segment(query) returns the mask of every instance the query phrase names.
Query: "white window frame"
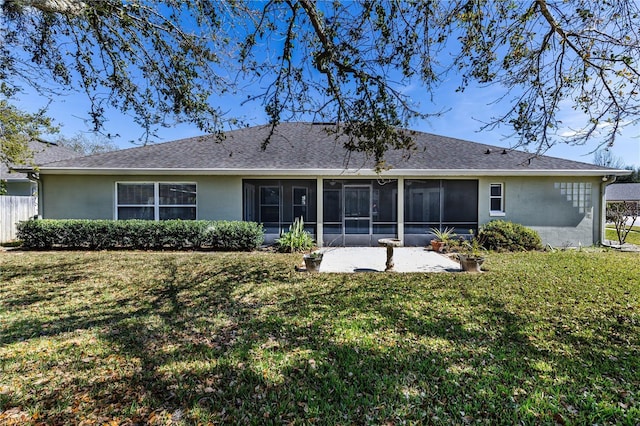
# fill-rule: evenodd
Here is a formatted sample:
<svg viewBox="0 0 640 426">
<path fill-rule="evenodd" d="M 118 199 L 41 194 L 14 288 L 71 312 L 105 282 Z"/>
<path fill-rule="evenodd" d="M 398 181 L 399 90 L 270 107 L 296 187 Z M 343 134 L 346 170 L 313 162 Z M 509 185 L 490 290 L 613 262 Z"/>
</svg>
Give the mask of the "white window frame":
<svg viewBox="0 0 640 426">
<path fill-rule="evenodd" d="M 490 216 L 495 217 L 506 216 L 505 207 L 505 196 L 504 198 L 505 187 L 504 183 L 500 182 L 496 182 L 489 185 L 489 198 Z M 501 210 L 491 210 L 492 202 L 495 198 L 500 200 L 500 204 Z M 495 186 L 500 188 L 500 195 L 496 196 L 492 195 L 492 190 Z"/>
<path fill-rule="evenodd" d="M 165 207 L 188 207 L 195 208 L 195 220 L 198 220 L 198 187 L 197 182 L 163 181 L 116 181 L 114 189 L 114 216 L 115 220 L 119 220 L 118 211 L 120 207 L 148 207 L 154 209 L 154 221 L 160 221 L 160 208 Z M 135 184 L 154 185 L 154 204 L 119 204 L 118 195 L 118 184 Z M 160 204 L 160 193 L 159 188 L 161 184 L 178 185 L 194 185 L 195 187 L 196 197 L 195 204 Z"/>
</svg>

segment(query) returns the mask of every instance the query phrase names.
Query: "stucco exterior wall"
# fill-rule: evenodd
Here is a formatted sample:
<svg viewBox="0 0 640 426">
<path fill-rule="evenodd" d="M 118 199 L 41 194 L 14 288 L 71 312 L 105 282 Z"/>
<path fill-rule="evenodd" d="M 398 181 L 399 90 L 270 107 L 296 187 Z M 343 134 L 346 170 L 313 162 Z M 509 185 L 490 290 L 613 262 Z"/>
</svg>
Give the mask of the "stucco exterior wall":
<svg viewBox="0 0 640 426">
<path fill-rule="evenodd" d="M 240 177 L 213 176 L 145 176 L 80 175 L 41 175 L 41 195 L 42 217 L 48 219 L 115 219 L 115 200 L 116 182 L 195 182 L 197 186 L 197 218 L 209 220 L 242 220 L 242 181 Z"/>
<path fill-rule="evenodd" d="M 539 233 L 544 243 L 555 247 L 562 246 L 578 247 L 596 244 L 600 241 L 601 215 L 600 209 L 601 191 L 601 180 L 597 178 L 559 176 L 561 177 L 515 177 L 479 178 L 479 224 L 481 225 L 492 220 L 500 219 L 519 223 L 535 230 Z M 504 216 L 490 216 L 490 187 L 491 183 L 502 183 L 504 187 Z"/>
<path fill-rule="evenodd" d="M 545 243 L 554 246 L 586 246 L 596 244 L 601 240 L 601 213 L 600 209 L 602 182 L 599 177 L 503 177 L 491 178 L 483 177 L 478 179 L 478 222 L 480 226 L 492 220 L 501 219 L 519 223 L 537 230 Z M 242 176 L 157 176 L 65 175 L 41 175 L 40 204 L 42 217 L 54 219 L 114 219 L 116 182 L 195 182 L 197 186 L 197 218 L 212 220 L 243 220 L 243 201 Z M 504 216 L 494 216 L 490 215 L 490 187 L 491 183 L 502 183 L 504 187 Z M 322 203 L 318 202 L 318 220 L 322 223 Z M 404 229 L 402 218 L 398 224 L 399 233 Z"/>
</svg>

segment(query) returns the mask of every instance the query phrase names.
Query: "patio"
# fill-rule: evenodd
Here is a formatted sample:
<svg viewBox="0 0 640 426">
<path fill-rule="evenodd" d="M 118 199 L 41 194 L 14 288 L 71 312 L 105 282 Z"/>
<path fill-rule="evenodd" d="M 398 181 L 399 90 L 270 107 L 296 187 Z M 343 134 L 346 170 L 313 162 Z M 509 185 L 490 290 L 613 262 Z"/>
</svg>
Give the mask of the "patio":
<svg viewBox="0 0 640 426">
<path fill-rule="evenodd" d="M 324 253 L 319 272 L 340 272 L 344 273 L 361 272 L 385 272 L 386 249 L 382 247 L 339 247 L 337 248 L 326 248 L 321 251 Z M 458 262 L 451 259 L 444 255 L 427 250 L 422 247 L 398 247 L 394 249 L 395 272 L 457 272 L 461 270 Z"/>
</svg>

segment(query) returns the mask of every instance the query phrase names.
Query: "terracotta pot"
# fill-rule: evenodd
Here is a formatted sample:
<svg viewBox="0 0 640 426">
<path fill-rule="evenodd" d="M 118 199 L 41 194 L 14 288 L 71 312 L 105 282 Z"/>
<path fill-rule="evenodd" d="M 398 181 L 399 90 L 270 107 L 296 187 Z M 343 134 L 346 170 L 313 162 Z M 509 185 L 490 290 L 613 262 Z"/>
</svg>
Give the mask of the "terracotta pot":
<svg viewBox="0 0 640 426">
<path fill-rule="evenodd" d="M 436 240 L 435 239 L 430 241 L 433 251 L 440 252 L 441 252 L 446 244 L 442 241 Z"/>
</svg>

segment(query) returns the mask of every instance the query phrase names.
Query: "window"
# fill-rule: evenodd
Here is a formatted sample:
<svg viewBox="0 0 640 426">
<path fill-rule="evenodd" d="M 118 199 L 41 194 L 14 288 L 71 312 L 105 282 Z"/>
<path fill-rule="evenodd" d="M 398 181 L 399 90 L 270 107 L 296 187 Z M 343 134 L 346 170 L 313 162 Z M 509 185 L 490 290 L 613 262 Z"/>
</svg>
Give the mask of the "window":
<svg viewBox="0 0 640 426">
<path fill-rule="evenodd" d="M 260 187 L 260 222 L 265 223 L 278 223 L 280 220 L 280 188 L 276 186 L 272 187 Z"/>
<path fill-rule="evenodd" d="M 262 224 L 266 235 L 278 235 L 289 228 L 296 218 L 303 217 L 305 230 L 314 233 L 317 208 L 316 200 L 317 184 L 316 180 L 272 179 L 243 179 L 244 192 L 243 205 L 244 209 L 243 220 L 256 221 Z"/>
<path fill-rule="evenodd" d="M 307 213 L 307 187 L 293 187 L 293 204 L 292 202 L 293 210 L 293 219 L 301 217 L 305 222 L 308 220 Z"/>
<path fill-rule="evenodd" d="M 433 226 L 440 222 L 441 202 L 441 182 L 438 180 L 407 180 L 405 182 L 405 223 L 412 223 L 416 222 L 428 223 L 425 227 Z"/>
<path fill-rule="evenodd" d="M 196 220 L 196 183 L 172 183 L 156 182 L 154 183 L 116 183 L 116 219 L 121 220 L 131 219 L 160 220 L 175 219 Z"/>
<path fill-rule="evenodd" d="M 153 183 L 117 183 L 117 219 L 121 220 L 132 219 L 137 219 L 154 220 L 155 216 L 154 211 L 155 199 L 154 194 L 155 192 Z"/>
<path fill-rule="evenodd" d="M 495 183 L 490 185 L 490 216 L 505 216 L 504 205 L 504 185 L 501 183 Z"/>
</svg>

